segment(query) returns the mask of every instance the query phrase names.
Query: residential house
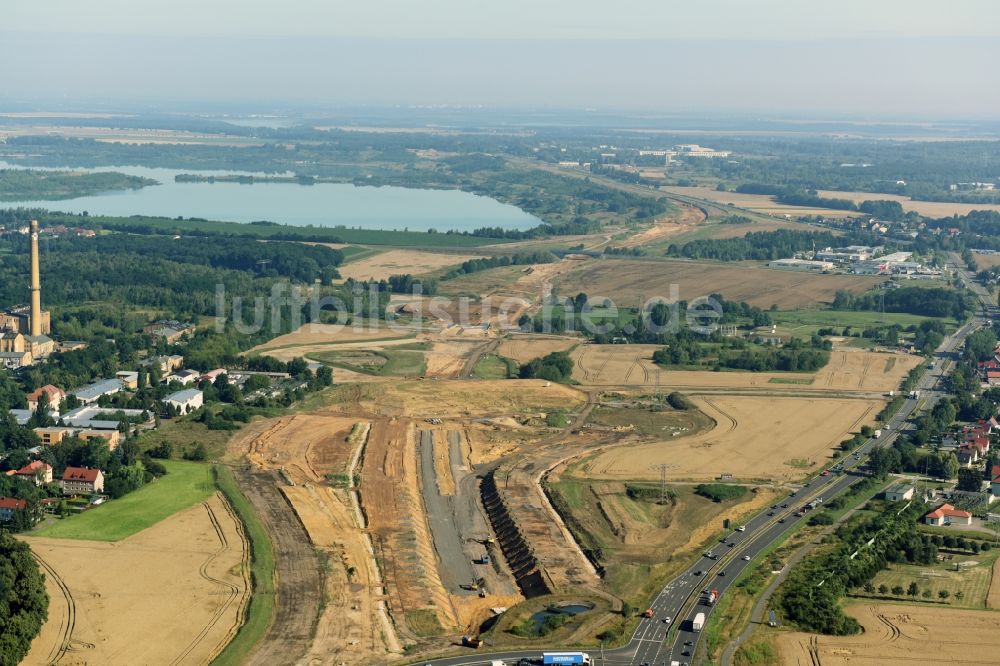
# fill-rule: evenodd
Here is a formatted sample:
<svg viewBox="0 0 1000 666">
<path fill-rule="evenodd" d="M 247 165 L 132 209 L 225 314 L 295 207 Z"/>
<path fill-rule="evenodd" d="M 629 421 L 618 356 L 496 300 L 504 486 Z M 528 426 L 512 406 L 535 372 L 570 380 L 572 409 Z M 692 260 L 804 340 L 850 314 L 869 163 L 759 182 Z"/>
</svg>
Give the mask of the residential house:
<svg viewBox="0 0 1000 666">
<path fill-rule="evenodd" d="M 35 460 L 14 472 L 14 476 L 38 486 L 53 482 L 53 470 L 51 466 L 43 461 Z"/>
<path fill-rule="evenodd" d="M 957 509 L 950 504 L 945 503 L 934 510 L 925 515 L 925 524 L 938 526 L 955 525 L 972 525 L 972 513 Z"/>
<path fill-rule="evenodd" d="M 170 394 L 165 398 L 164 402 L 173 406 L 181 414 L 187 414 L 192 412 L 203 406 L 203 392 L 197 389 L 187 389 Z"/>
<path fill-rule="evenodd" d="M 27 503 L 25 500 L 12 498 L 0 497 L 0 522 L 9 522 L 14 518 L 15 512 L 27 509 Z"/>
<path fill-rule="evenodd" d="M 885 497 L 887 501 L 894 502 L 910 500 L 914 496 L 915 490 L 913 485 L 900 483 L 902 484 L 896 484 L 885 491 Z"/>
<path fill-rule="evenodd" d="M 93 468 L 87 468 L 67 467 L 61 479 L 62 492 L 66 495 L 89 494 L 101 493 L 104 489 L 104 476 L 101 470 Z"/>
<path fill-rule="evenodd" d="M 38 408 L 38 403 L 43 393 L 47 396 L 48 404 L 51 409 L 58 411 L 63 401 L 66 397 L 66 393 L 62 390 L 52 385 L 45 385 L 35 390 L 27 396 L 28 408 L 35 412 Z"/>
</svg>

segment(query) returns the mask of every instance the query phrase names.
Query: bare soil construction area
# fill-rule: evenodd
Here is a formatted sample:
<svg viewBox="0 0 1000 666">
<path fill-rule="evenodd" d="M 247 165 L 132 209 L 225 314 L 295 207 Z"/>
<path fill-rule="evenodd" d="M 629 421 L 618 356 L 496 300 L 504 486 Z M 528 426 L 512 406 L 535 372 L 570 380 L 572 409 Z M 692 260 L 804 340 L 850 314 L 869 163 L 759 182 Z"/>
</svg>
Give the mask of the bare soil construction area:
<svg viewBox="0 0 1000 666">
<path fill-rule="evenodd" d="M 671 299 L 671 285 L 676 285 L 678 298 L 687 300 L 718 293 L 731 300 L 744 301 L 765 309 L 775 304 L 784 310 L 815 306 L 820 303 L 832 302 L 838 289 L 860 294 L 880 282 L 880 278 L 846 275 L 819 275 L 802 272 L 767 268 L 754 264 L 714 263 L 697 261 L 663 260 L 604 259 L 586 262 L 562 274 L 555 282 L 561 293 L 570 294 L 585 290 L 591 299 L 608 297 L 619 307 L 636 307 L 646 300 L 657 297 Z"/>
<path fill-rule="evenodd" d="M 611 448 L 591 458 L 583 468 L 590 478 L 615 479 L 658 479 L 653 464 L 668 463 L 676 465 L 670 477 L 683 480 L 707 480 L 730 474 L 745 480 L 792 480 L 818 468 L 842 440 L 865 424 L 872 424 L 882 401 L 851 399 L 733 396 L 699 396 L 692 399 L 702 411 L 716 422 L 716 426 L 708 432 L 690 437 L 666 437 L 653 442 Z"/>
<path fill-rule="evenodd" d="M 231 640 L 240 625 L 249 595 L 249 547 L 240 522 L 219 494 L 118 543 L 25 537 L 44 570 L 50 601 L 49 618 L 24 662 L 29 665 L 54 664 L 207 664 Z"/>
<path fill-rule="evenodd" d="M 344 279 L 351 278 L 358 281 L 387 279 L 392 275 L 402 274 L 421 275 L 459 264 L 471 259 L 483 258 L 483 255 L 441 253 L 418 250 L 404 250 L 400 249 L 383 252 L 338 266 L 338 271 Z"/>
<path fill-rule="evenodd" d="M 832 350 L 829 364 L 814 374 L 775 372 L 770 373 L 694 371 L 663 369 L 652 362 L 652 354 L 661 347 L 657 345 L 601 345 L 585 344 L 579 346 L 571 355 L 575 362 L 573 377 L 584 386 L 659 386 L 665 390 L 678 389 L 690 390 L 707 389 L 757 389 L 770 391 L 819 392 L 886 392 L 896 389 L 909 370 L 919 364 L 920 358 L 912 355 L 889 352 L 873 352 L 847 348 Z"/>
<path fill-rule="evenodd" d="M 694 206 L 679 202 L 675 202 L 672 204 L 678 208 L 677 213 L 657 219 L 653 226 L 617 244 L 620 247 L 639 247 L 666 239 L 684 232 L 690 231 L 695 227 L 705 221 L 706 217 L 705 212 Z"/>
<path fill-rule="evenodd" d="M 413 333 L 383 326 L 325 324 L 309 323 L 292 332 L 275 338 L 249 350 L 248 354 L 260 353 L 294 347 L 341 344 L 353 342 L 371 342 L 413 337 Z"/>
<path fill-rule="evenodd" d="M 1000 651 L 1000 614 L 989 611 L 958 610 L 929 604 L 913 605 L 881 604 L 852 604 L 844 610 L 864 626 L 863 635 L 843 637 L 819 636 L 797 632 L 779 632 L 776 639 L 780 650 L 780 663 L 787 666 L 837 666 L 841 665 L 908 666 L 915 664 L 960 664 L 968 666 L 982 666 L 995 665 Z"/>
</svg>

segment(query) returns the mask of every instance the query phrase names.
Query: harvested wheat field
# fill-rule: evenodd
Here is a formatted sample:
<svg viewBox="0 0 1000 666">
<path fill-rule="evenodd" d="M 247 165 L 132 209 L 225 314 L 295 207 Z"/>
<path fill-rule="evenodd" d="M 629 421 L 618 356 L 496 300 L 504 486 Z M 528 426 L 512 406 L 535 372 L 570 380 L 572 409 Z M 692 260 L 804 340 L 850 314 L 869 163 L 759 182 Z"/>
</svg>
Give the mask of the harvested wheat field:
<svg viewBox="0 0 1000 666">
<path fill-rule="evenodd" d="M 582 288 L 592 299 L 609 297 L 617 307 L 636 307 L 652 298 L 673 299 L 670 287 L 675 286 L 676 298 L 688 301 L 718 293 L 731 300 L 742 301 L 764 308 L 776 305 L 783 309 L 814 307 L 819 303 L 831 302 L 839 289 L 859 293 L 869 289 L 879 282 L 878 278 L 847 275 L 819 275 L 802 272 L 767 268 L 754 264 L 714 263 L 697 261 L 673 260 L 649 261 L 628 259 L 607 259 L 585 263 L 562 274 L 555 283 L 563 294 L 577 293 Z"/>
<path fill-rule="evenodd" d="M 838 666 L 842 665 L 907 666 L 914 664 L 960 664 L 968 666 L 991 666 L 997 664 L 1000 651 L 1000 615 L 995 612 L 952 609 L 936 605 L 852 604 L 845 608 L 847 614 L 859 620 L 865 631 L 862 635 L 845 637 L 819 636 L 797 632 L 781 632 L 776 635 L 782 666 Z"/>
<path fill-rule="evenodd" d="M 896 389 L 909 370 L 920 362 L 919 357 L 894 352 L 873 352 L 847 348 L 832 350 L 830 362 L 816 373 L 761 372 L 720 372 L 661 368 L 652 362 L 652 354 L 661 347 L 657 345 L 580 345 L 571 355 L 575 363 L 573 377 L 584 386 L 654 386 L 658 383 L 662 389 L 758 389 L 771 391 L 820 392 L 843 391 L 884 392 Z"/>
<path fill-rule="evenodd" d="M 520 364 L 526 363 L 536 358 L 542 357 L 554 352 L 566 351 L 575 345 L 580 344 L 580 340 L 556 337 L 517 335 L 503 341 L 500 345 L 497 352 L 499 355 L 513 360 Z"/>
<path fill-rule="evenodd" d="M 1000 266 L 1000 254 L 992 254 L 972 253 L 980 270 L 987 269 L 991 269 Z"/>
<path fill-rule="evenodd" d="M 24 537 L 43 567 L 51 600 L 48 619 L 23 664 L 167 664 L 207 664 L 234 636 L 249 598 L 249 548 L 240 523 L 218 494 L 119 543 Z"/>
<path fill-rule="evenodd" d="M 792 480 L 814 470 L 826 461 L 842 440 L 865 424 L 872 424 L 883 402 L 871 400 L 787 397 L 699 396 L 692 399 L 702 411 L 717 423 L 709 432 L 688 437 L 678 436 L 642 444 L 612 448 L 597 455 L 584 466 L 584 471 L 592 478 L 617 479 L 658 479 L 654 465 L 667 462 L 678 466 L 671 471 L 671 478 L 697 480 L 714 479 L 726 473 L 745 480 Z"/>
<path fill-rule="evenodd" d="M 887 200 L 900 202 L 905 212 L 914 211 L 924 216 L 933 218 L 950 217 L 954 215 L 966 215 L 974 210 L 986 210 L 1000 212 L 1000 205 L 987 203 L 976 204 L 949 202 L 916 201 L 907 196 L 890 194 L 850 191 L 831 191 L 819 190 L 818 195 L 822 197 L 848 199 L 858 203 L 868 200 Z"/>
<path fill-rule="evenodd" d="M 390 250 L 338 266 L 338 271 L 344 279 L 351 278 L 358 281 L 387 279 L 392 275 L 404 274 L 421 275 L 459 264 L 471 259 L 483 258 L 483 255 L 441 253 L 419 250 Z"/>
</svg>

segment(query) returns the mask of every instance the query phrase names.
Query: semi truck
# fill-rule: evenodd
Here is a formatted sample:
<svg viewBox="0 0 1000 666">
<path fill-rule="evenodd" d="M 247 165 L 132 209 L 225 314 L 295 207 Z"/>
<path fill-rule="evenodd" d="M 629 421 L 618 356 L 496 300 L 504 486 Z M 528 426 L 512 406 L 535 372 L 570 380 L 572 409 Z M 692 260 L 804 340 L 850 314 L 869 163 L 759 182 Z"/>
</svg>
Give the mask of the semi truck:
<svg viewBox="0 0 1000 666">
<path fill-rule="evenodd" d="M 548 652 L 542 654 L 542 665 L 571 665 L 575 666 L 592 664 L 588 653 L 580 652 Z"/>
<path fill-rule="evenodd" d="M 699 632 L 701 631 L 704 625 L 705 619 L 705 613 L 699 612 L 692 621 L 692 631 Z"/>
</svg>

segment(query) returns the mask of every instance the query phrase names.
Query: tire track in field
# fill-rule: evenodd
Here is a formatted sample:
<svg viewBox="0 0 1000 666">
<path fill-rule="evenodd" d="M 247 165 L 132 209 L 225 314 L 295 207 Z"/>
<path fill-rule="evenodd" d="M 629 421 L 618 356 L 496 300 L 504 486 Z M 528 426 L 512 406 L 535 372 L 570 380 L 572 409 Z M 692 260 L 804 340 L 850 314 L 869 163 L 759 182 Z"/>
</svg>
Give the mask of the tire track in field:
<svg viewBox="0 0 1000 666">
<path fill-rule="evenodd" d="M 226 596 L 224 600 L 201 630 L 171 662 L 171 666 L 175 666 L 183 661 L 201 642 L 205 637 L 216 625 L 231 605 L 240 595 L 240 588 L 233 584 L 214 577 L 208 571 L 211 564 L 229 548 L 228 540 L 222 527 L 209 503 L 205 500 L 202 504 L 206 511 L 210 522 L 220 543 L 219 548 L 208 556 L 199 568 L 199 577 L 223 589 L 222 593 Z"/>
<path fill-rule="evenodd" d="M 56 585 L 66 603 L 66 615 L 61 620 L 61 641 L 51 650 L 48 661 L 52 665 L 62 660 L 67 652 L 84 647 L 94 648 L 94 645 L 87 643 L 80 643 L 78 647 L 73 645 L 73 634 L 76 623 L 76 610 L 75 601 L 71 592 L 63 579 L 49 563 L 32 550 L 32 556 Z"/>
<path fill-rule="evenodd" d="M 863 385 L 868 376 L 872 362 L 872 357 L 866 354 L 866 361 L 864 366 L 861 372 L 859 377 L 857 386 L 859 389 L 863 388 Z"/>
<path fill-rule="evenodd" d="M 733 432 L 738 428 L 739 423 L 737 419 L 723 409 L 713 400 L 708 399 L 701 395 L 701 400 L 710 406 L 731 423 L 725 434 Z"/>
</svg>

